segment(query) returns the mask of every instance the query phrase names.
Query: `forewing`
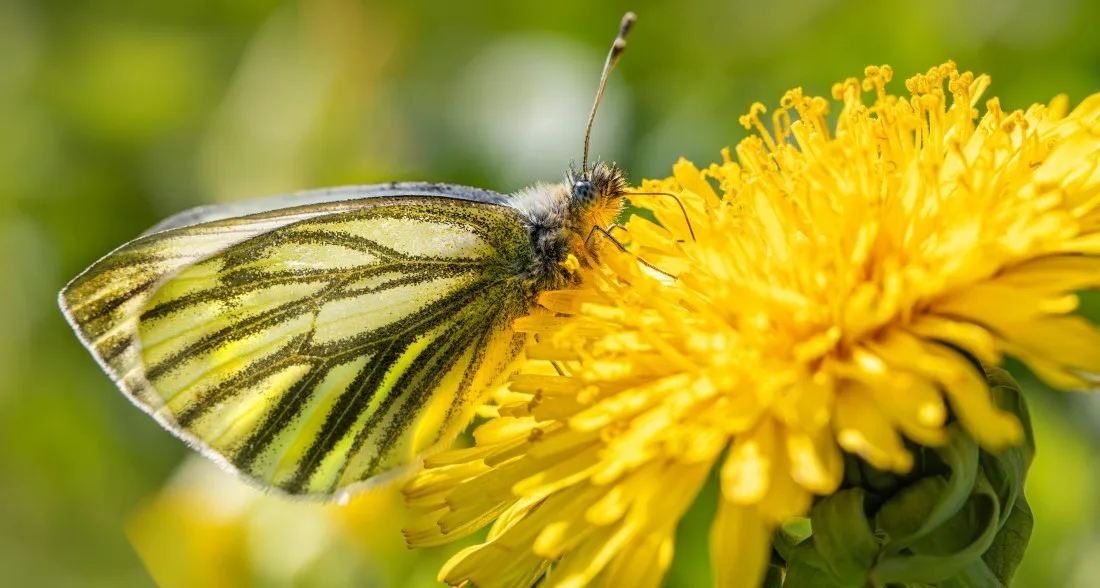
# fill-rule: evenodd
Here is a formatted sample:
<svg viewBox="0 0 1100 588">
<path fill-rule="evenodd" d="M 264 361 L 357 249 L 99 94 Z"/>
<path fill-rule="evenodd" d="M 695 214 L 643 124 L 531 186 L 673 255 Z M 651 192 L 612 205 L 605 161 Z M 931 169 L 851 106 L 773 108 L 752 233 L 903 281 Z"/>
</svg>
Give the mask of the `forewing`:
<svg viewBox="0 0 1100 588">
<path fill-rule="evenodd" d="M 527 310 L 530 298 L 520 272 L 532 255 L 526 234 L 509 207 L 467 201 L 409 197 L 348 201 L 167 230 L 142 237 L 107 256 L 71 283 L 61 294 L 62 307 L 88 347 L 129 397 L 171 430 L 218 461 L 259 482 L 294 494 L 333 495 L 407 464 L 428 449 L 450 439 L 466 424 L 484 391 L 508 374 L 523 345 L 510 329 L 512 319 Z"/>
</svg>

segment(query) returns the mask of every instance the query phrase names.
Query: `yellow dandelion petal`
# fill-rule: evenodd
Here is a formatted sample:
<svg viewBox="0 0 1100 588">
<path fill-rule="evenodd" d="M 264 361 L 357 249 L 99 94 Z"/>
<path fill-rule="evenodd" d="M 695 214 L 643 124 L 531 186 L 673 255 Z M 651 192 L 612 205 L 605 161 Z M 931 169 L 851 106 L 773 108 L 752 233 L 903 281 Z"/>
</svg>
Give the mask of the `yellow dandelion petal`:
<svg viewBox="0 0 1100 588">
<path fill-rule="evenodd" d="M 722 588 L 758 588 L 763 578 L 768 555 L 771 550 L 771 536 L 773 527 L 755 506 L 744 506 L 723 500 L 719 504 L 718 510 L 710 532 L 711 560 L 715 566 L 716 586 Z"/>
<path fill-rule="evenodd" d="M 608 564 L 621 548 L 628 544 L 636 530 L 632 524 L 596 528 L 587 534 L 577 547 L 563 558 L 548 584 L 556 588 L 577 588 L 588 585 L 603 569 Z"/>
<path fill-rule="evenodd" d="M 843 458 L 839 449 L 833 441 L 830 430 L 821 430 L 812 434 L 801 431 L 788 431 L 786 441 L 791 479 L 799 485 L 815 494 L 826 495 L 832 493 L 838 488 L 843 477 Z"/>
<path fill-rule="evenodd" d="M 705 205 L 711 208 L 720 205 L 720 201 L 712 186 L 707 182 L 705 177 L 695 165 L 685 159 L 681 158 L 673 167 L 674 178 L 680 185 L 683 191 L 702 199 Z"/>
<path fill-rule="evenodd" d="M 772 474 L 768 493 L 763 496 L 759 502 L 760 511 L 765 515 L 768 520 L 781 521 L 803 514 L 811 507 L 813 495 L 808 489 L 791 476 L 792 466 L 785 453 L 779 452 L 775 460 L 776 469 Z"/>
<path fill-rule="evenodd" d="M 908 327 L 912 334 L 926 339 L 943 341 L 952 344 L 969 353 L 981 361 L 993 365 L 1000 364 L 1002 350 L 998 345 L 995 336 L 985 327 L 972 323 L 929 314 L 919 317 L 915 317 Z"/>
<path fill-rule="evenodd" d="M 605 298 L 601 293 L 587 290 L 565 290 L 545 292 L 541 294 L 538 300 L 540 305 L 550 311 L 564 313 L 575 313 L 580 311 L 582 305 L 605 302 Z"/>
<path fill-rule="evenodd" d="M 940 445 L 946 440 L 943 429 L 947 415 L 942 396 L 934 383 L 924 376 L 904 371 L 904 365 L 890 365 L 873 351 L 881 349 L 891 349 L 878 342 L 869 344 L 868 348 L 858 347 L 853 350 L 851 367 L 841 364 L 831 366 L 852 381 L 858 383 L 857 387 L 865 392 L 888 422 L 911 439 L 925 445 Z"/>
<path fill-rule="evenodd" d="M 1100 258 L 1079 256 L 1050 256 L 1027 261 L 1005 271 L 997 278 L 999 282 L 1008 286 L 1032 291 L 1040 295 L 1055 296 L 1061 293 L 1100 287 Z"/>
<path fill-rule="evenodd" d="M 604 493 L 602 497 L 585 512 L 585 520 L 596 525 L 607 525 L 620 519 L 626 512 L 630 505 L 636 498 L 636 494 L 643 489 L 637 483 L 621 483 L 613 486 Z"/>
<path fill-rule="evenodd" d="M 557 490 L 571 485 L 589 476 L 599 463 L 597 456 L 591 451 L 582 451 L 561 461 L 553 459 L 542 460 L 548 463 L 534 465 L 531 469 L 535 470 L 534 474 L 524 479 L 513 486 L 513 493 L 520 495 L 532 495 L 549 494 Z"/>
<path fill-rule="evenodd" d="M 562 559 L 561 569 L 555 571 L 559 585 L 551 577 L 551 585 L 582 586 L 607 567 L 616 558 L 622 558 L 635 566 L 646 553 L 631 549 L 639 544 L 655 544 L 658 554 L 666 552 L 656 571 L 661 577 L 671 561 L 671 547 L 676 523 L 693 501 L 709 470 L 709 464 L 682 465 L 669 463 L 666 467 L 646 470 L 653 475 L 638 478 L 634 483 L 642 486 L 630 510 L 619 525 L 608 526 L 594 532 L 584 541 L 591 547 L 586 550 L 582 545 Z M 609 586 L 618 585 L 605 582 Z"/>
<path fill-rule="evenodd" d="M 534 430 L 540 428 L 540 424 L 530 419 L 506 418 L 497 418 L 487 422 L 476 429 L 474 435 L 478 447 L 448 452 L 427 458 L 427 466 L 442 465 L 452 462 L 461 456 L 469 459 L 484 459 L 502 453 L 506 447 L 512 447 L 529 438 Z"/>
<path fill-rule="evenodd" d="M 517 586 L 532 586 L 544 573 L 551 563 L 530 553 L 525 549 L 505 549 L 493 543 L 486 543 L 465 548 L 449 560 L 442 568 L 437 579 L 453 586 L 458 586 L 468 582 L 479 588 L 509 588 Z"/>
<path fill-rule="evenodd" d="M 515 516 L 513 524 L 494 526 L 489 539 L 500 546 L 508 548 L 530 547 L 534 554 L 544 559 L 555 560 L 578 543 L 587 532 L 579 515 L 602 495 L 602 490 L 586 484 L 577 484 L 568 487 L 544 500 L 527 500 L 534 506 L 524 511 L 523 516 Z"/>
<path fill-rule="evenodd" d="M 758 503 L 768 492 L 772 477 L 772 469 L 778 454 L 776 447 L 777 443 L 774 423 L 769 419 L 764 421 L 754 430 L 736 438 L 720 471 L 723 495 L 727 501 L 738 504 L 747 504 Z"/>
<path fill-rule="evenodd" d="M 640 588 L 657 588 L 663 584 L 664 574 L 672 563 L 674 548 L 674 538 L 666 533 L 649 533 L 634 539 L 621 549 L 619 555 L 610 562 L 602 577 L 602 585 L 609 587 L 625 586 Z"/>
<path fill-rule="evenodd" d="M 1070 316 L 1018 322 L 1004 321 L 997 326 L 1004 330 L 1004 337 L 1035 355 L 1039 355 L 1068 367 L 1088 371 L 1100 364 L 1100 331 L 1089 321 L 1081 317 Z"/>
<path fill-rule="evenodd" d="M 437 466 L 425 471 L 425 475 L 420 476 L 405 486 L 403 490 L 407 503 L 415 508 L 435 506 L 442 506 L 445 502 L 446 496 L 453 488 L 457 480 L 468 480 L 488 471 L 489 467 L 479 460 L 456 465 L 444 469 Z"/>
<path fill-rule="evenodd" d="M 1010 342 L 1000 342 L 1006 352 L 1021 359 L 1038 376 L 1050 385 L 1063 389 L 1086 389 L 1095 387 L 1097 383 L 1069 370 L 1056 360 L 1050 360 L 1032 353 L 1024 347 L 1015 345 Z"/>
<path fill-rule="evenodd" d="M 908 471 L 912 464 L 912 457 L 905 448 L 900 437 L 869 394 L 854 384 L 837 396 L 836 431 L 838 444 L 845 450 L 857 455 L 878 469 L 903 473 Z"/>
</svg>

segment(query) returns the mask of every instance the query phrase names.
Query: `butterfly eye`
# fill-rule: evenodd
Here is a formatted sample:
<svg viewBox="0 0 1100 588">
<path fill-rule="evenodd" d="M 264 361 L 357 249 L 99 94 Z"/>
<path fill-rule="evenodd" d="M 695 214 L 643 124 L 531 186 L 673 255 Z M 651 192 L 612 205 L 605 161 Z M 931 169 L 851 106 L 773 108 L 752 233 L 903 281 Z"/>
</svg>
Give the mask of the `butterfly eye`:
<svg viewBox="0 0 1100 588">
<path fill-rule="evenodd" d="M 596 194 L 596 190 L 594 185 L 588 181 L 579 181 L 573 184 L 573 196 L 576 201 L 583 203 L 588 203 L 594 201 Z"/>
</svg>

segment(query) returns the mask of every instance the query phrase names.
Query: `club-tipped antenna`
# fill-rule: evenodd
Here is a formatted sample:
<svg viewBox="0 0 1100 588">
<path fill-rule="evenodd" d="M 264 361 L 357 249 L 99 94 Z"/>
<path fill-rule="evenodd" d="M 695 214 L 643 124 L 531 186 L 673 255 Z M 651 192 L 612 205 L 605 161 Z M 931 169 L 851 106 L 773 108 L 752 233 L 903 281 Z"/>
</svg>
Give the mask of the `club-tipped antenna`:
<svg viewBox="0 0 1100 588">
<path fill-rule="evenodd" d="M 588 159 L 590 138 L 596 114 L 610 73 L 625 49 L 626 45 L 626 37 L 637 18 L 633 12 L 627 12 L 622 18 L 618 34 L 613 43 L 604 66 L 593 106 L 588 121 L 584 142 L 582 174 L 588 174 L 587 163 Z"/>
</svg>

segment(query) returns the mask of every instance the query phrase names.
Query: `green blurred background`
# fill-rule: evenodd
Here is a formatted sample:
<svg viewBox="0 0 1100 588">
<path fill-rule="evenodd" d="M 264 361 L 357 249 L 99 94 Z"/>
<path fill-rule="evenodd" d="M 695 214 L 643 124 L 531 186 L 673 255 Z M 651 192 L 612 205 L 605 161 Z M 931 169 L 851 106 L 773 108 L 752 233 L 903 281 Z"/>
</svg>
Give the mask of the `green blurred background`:
<svg viewBox="0 0 1100 588">
<path fill-rule="evenodd" d="M 179 576 L 197 584 L 280 586 L 427 585 L 452 549 L 408 554 L 398 531 L 401 515 L 393 494 L 373 494 L 343 510 L 266 499 L 205 465 L 119 395 L 67 328 L 54 302 L 57 290 L 84 267 L 166 215 L 192 205 L 329 185 L 401 179 L 459 182 L 508 191 L 540 179 L 558 180 L 571 158 L 579 158 L 584 122 L 604 55 L 622 13 L 629 8 L 640 16 L 630 47 L 611 83 L 593 142 L 594 153 L 622 163 L 632 180 L 665 176 L 681 154 L 703 165 L 745 135 L 736 118 L 756 99 L 773 106 L 787 87 L 827 95 L 832 82 L 860 74 L 865 64 L 892 64 L 900 80 L 948 59 L 993 77 L 993 93 L 1008 107 L 1023 107 L 1065 91 L 1074 103 L 1100 88 L 1100 52 L 1094 36 L 1100 4 L 1091 0 L 983 0 L 907 2 L 808 0 L 653 2 L 383 2 L 341 0 L 283 3 L 270 0 L 0 0 L 0 302 L 0 586 L 154 586 L 125 529 L 151 560 L 193 561 Z M 1100 442 L 1100 397 L 1044 391 L 1027 379 L 1040 449 L 1027 489 L 1038 522 L 1018 586 L 1094 586 L 1100 574 L 1096 448 Z M 709 584 L 705 539 L 713 487 L 683 522 L 671 587 Z"/>
</svg>

